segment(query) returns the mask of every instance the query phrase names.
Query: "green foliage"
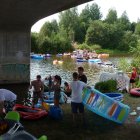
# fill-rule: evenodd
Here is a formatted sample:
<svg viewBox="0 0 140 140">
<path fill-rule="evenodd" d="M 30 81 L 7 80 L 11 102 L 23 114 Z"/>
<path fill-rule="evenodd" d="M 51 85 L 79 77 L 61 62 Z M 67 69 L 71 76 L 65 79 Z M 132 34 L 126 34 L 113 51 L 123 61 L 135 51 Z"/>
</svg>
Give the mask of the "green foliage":
<svg viewBox="0 0 140 140">
<path fill-rule="evenodd" d="M 131 65 L 130 61 L 129 61 L 125 58 L 124 58 L 120 59 L 121 60 L 117 63 L 119 64 L 117 65 L 119 70 L 121 70 L 126 73 L 126 72 L 130 72 L 132 68 Z"/>
<path fill-rule="evenodd" d="M 140 41 L 139 39 L 137 46 L 138 47 L 133 48 L 135 47 L 130 48 L 132 49 L 130 50 L 133 55 L 132 64 L 131 65 L 137 68 L 140 74 Z"/>
<path fill-rule="evenodd" d="M 63 26 L 63 27 L 66 31 L 68 36 L 71 41 L 71 42 L 76 41 L 80 40 L 79 39 L 79 35 L 80 29 L 79 27 L 80 23 L 78 15 L 77 8 L 73 8 L 69 9 L 63 12 L 61 12 L 59 18 L 60 16 L 60 21 L 59 25 L 60 27 Z"/>
<path fill-rule="evenodd" d="M 140 36 L 140 23 L 137 23 L 136 27 L 135 28 L 135 33 Z"/>
<path fill-rule="evenodd" d="M 105 20 L 101 20 L 102 15 L 100 11 L 100 7 L 96 4 L 94 2 L 91 6 L 87 5 L 82 11 L 79 15 L 76 7 L 72 8 L 60 13 L 59 20 L 59 24 L 55 19 L 51 22 L 46 22 L 42 27 L 39 33 L 40 34 L 34 33 L 32 33 L 31 38 L 31 51 L 35 52 L 36 53 L 49 53 L 68 52 L 73 50 L 73 46 L 70 44 L 80 44 L 77 48 L 83 49 L 87 49 L 91 51 L 95 50 L 99 52 L 105 53 L 107 52 L 101 52 L 104 50 L 109 52 L 109 50 L 112 54 L 117 52 L 120 53 L 118 50 L 122 51 L 129 52 L 130 48 L 136 48 L 137 44 L 138 37 L 140 37 L 140 25 L 139 27 L 140 22 L 136 23 L 130 23 L 129 19 L 126 12 L 123 12 L 123 13 L 120 18 L 117 17 L 117 13 L 115 9 L 110 9 L 107 16 Z M 135 59 L 133 63 L 138 63 L 139 61 Z"/>
<path fill-rule="evenodd" d="M 135 48 L 137 45 L 137 36 L 130 31 L 125 31 L 123 36 L 122 37 L 122 38 L 119 45 L 118 49 L 125 50 L 125 51 L 129 51 L 131 47 Z"/>
<path fill-rule="evenodd" d="M 39 34 L 42 36 L 46 36 L 51 37 L 52 33 L 57 33 L 58 31 L 58 25 L 56 20 L 51 21 L 53 22 L 45 22 L 42 27 Z"/>
<path fill-rule="evenodd" d="M 125 31 L 130 30 L 131 24 L 127 15 L 126 11 L 124 11 L 121 16 L 118 20 L 118 22 L 120 25 L 120 27 L 123 28 L 121 29 Z"/>
<path fill-rule="evenodd" d="M 110 24 L 114 24 L 117 20 L 117 11 L 113 9 L 110 9 L 106 17 L 105 22 L 109 23 Z"/>
<path fill-rule="evenodd" d="M 31 52 L 39 53 L 37 52 L 39 52 L 38 45 L 38 36 L 39 38 L 38 33 L 31 33 Z"/>
<path fill-rule="evenodd" d="M 91 46 L 90 46 L 85 43 L 81 44 L 79 44 L 77 48 L 82 50 L 86 49 L 90 51 L 100 50 L 101 48 L 101 46 L 96 44 L 95 44 Z"/>
<path fill-rule="evenodd" d="M 103 22 L 99 21 L 95 20 L 97 21 L 93 21 L 90 25 L 87 31 L 86 38 L 86 43 L 89 45 L 96 44 L 100 44 L 98 45 L 104 46 L 104 42 L 106 42 L 107 37 L 104 35 L 106 35 L 106 31 L 107 31 L 105 27 L 105 24 Z"/>
<path fill-rule="evenodd" d="M 95 89 L 99 90 L 100 92 L 105 93 L 115 92 L 117 88 L 117 81 L 115 80 L 106 80 L 108 81 L 98 82 L 95 84 Z"/>
</svg>

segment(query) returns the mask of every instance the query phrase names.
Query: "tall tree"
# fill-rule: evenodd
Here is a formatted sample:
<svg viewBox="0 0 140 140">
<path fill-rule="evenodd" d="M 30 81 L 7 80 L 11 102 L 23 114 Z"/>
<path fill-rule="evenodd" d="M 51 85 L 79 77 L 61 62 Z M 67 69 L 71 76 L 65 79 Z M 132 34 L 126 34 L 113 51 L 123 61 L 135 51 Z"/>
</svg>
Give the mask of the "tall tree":
<svg viewBox="0 0 140 140">
<path fill-rule="evenodd" d="M 41 35 L 51 37 L 52 33 L 57 33 L 58 31 L 58 24 L 56 20 L 54 20 L 50 22 L 45 22 L 42 27 L 39 33 Z"/>
<path fill-rule="evenodd" d="M 139 35 L 140 37 L 140 23 L 139 21 L 136 25 L 135 30 L 135 34 Z"/>
<path fill-rule="evenodd" d="M 105 21 L 110 24 L 115 24 L 113 23 L 117 22 L 117 11 L 114 9 L 109 9 L 109 11 L 106 17 Z"/>
<path fill-rule="evenodd" d="M 126 11 L 124 11 L 121 16 L 118 20 L 119 23 L 123 31 L 124 30 L 125 31 L 130 30 L 131 24 L 127 15 Z"/>
<path fill-rule="evenodd" d="M 31 33 L 31 52 L 39 53 L 37 52 L 39 52 L 38 45 L 38 40 L 39 36 L 38 33 Z"/>
<path fill-rule="evenodd" d="M 76 8 L 72 8 L 60 13 L 59 17 L 60 19 L 59 25 L 60 27 L 64 26 L 62 27 L 66 30 L 67 34 L 73 43 L 73 41 L 78 41 L 78 37 L 79 23 L 80 25 L 79 18 L 77 8 L 75 7 Z"/>
<path fill-rule="evenodd" d="M 100 11 L 100 7 L 95 3 L 94 3 L 90 6 L 89 7 L 88 3 L 82 11 L 80 15 L 80 28 L 81 34 L 80 32 L 81 38 L 81 39 L 82 44 L 85 40 L 86 33 L 89 26 L 92 21 L 96 20 L 100 20 L 102 17 L 102 15 Z"/>
</svg>

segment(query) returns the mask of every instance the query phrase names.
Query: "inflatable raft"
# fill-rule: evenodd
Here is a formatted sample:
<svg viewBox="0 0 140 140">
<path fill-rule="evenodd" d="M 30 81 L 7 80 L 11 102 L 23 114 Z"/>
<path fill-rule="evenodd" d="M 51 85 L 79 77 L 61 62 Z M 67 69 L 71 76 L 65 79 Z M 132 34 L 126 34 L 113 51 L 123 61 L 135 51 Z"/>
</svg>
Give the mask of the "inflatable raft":
<svg viewBox="0 0 140 140">
<path fill-rule="evenodd" d="M 30 58 L 35 59 L 44 59 L 45 57 L 45 55 L 34 54 L 30 56 L 32 57 Z"/>
<path fill-rule="evenodd" d="M 18 112 L 19 113 L 21 118 L 31 120 L 35 120 L 48 115 L 48 114 L 49 113 L 44 110 L 38 108 L 34 108 L 26 106 L 20 104 L 16 104 L 13 109 L 13 110 Z"/>
<path fill-rule="evenodd" d="M 54 92 L 44 92 L 43 94 L 45 95 L 42 95 L 46 98 L 48 99 L 44 99 L 44 102 L 50 104 L 54 103 Z M 61 104 L 66 103 L 68 99 L 67 95 L 63 92 L 61 92 L 61 96 L 59 102 Z M 34 106 L 37 107 L 37 108 L 42 106 L 42 102 L 40 99 L 36 105 Z"/>
<path fill-rule="evenodd" d="M 95 89 L 89 89 L 85 88 L 83 91 L 83 102 L 86 108 L 95 113 L 105 118 L 115 122 L 121 124 L 126 120 L 128 116 L 130 111 L 130 107 L 122 103 L 111 98 Z"/>
<path fill-rule="evenodd" d="M 88 59 L 88 62 L 95 63 L 101 63 L 102 62 L 101 59 Z"/>
<path fill-rule="evenodd" d="M 140 96 L 140 88 L 134 88 L 130 90 L 130 94 L 134 96 Z"/>
<path fill-rule="evenodd" d="M 77 62 L 88 62 L 88 60 L 84 59 L 77 58 L 77 60 L 76 58 Z"/>
<path fill-rule="evenodd" d="M 123 94 L 119 93 L 106 93 L 104 94 L 114 99 L 115 100 L 119 101 L 123 101 Z"/>
</svg>

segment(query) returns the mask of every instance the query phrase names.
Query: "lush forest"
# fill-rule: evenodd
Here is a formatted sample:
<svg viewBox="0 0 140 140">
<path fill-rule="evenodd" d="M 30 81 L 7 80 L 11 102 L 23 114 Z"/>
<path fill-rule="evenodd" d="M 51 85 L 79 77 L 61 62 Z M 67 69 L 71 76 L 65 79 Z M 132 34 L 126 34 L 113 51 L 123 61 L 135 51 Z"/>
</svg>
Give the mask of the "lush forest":
<svg viewBox="0 0 140 140">
<path fill-rule="evenodd" d="M 96 4 L 95 3 L 91 5 L 86 5 L 86 6 L 82 11 L 81 13 L 78 13 L 77 7 L 69 9 L 60 13 L 59 16 L 59 23 L 55 20 L 54 20 L 50 22 L 46 22 L 42 27 L 39 33 L 32 33 L 31 36 L 31 51 L 37 53 L 49 53 L 53 54 L 73 51 L 76 48 L 94 50 L 114 50 L 124 52 L 130 52 L 132 49 L 134 52 L 135 48 L 137 48 L 140 36 L 140 21 L 134 22 L 130 22 L 130 21 L 125 10 L 119 18 L 117 15 L 117 11 L 114 9 L 110 9 L 105 19 L 102 19 L 102 14 L 100 11 L 100 7 Z"/>
</svg>

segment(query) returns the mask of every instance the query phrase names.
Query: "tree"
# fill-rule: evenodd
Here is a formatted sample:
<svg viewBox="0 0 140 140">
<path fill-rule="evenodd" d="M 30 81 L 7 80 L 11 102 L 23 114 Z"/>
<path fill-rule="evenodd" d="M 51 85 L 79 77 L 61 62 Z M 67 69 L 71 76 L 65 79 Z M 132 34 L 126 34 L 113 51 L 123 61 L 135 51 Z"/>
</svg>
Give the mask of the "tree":
<svg viewBox="0 0 140 140">
<path fill-rule="evenodd" d="M 89 45 L 98 44 L 102 46 L 103 48 L 105 47 L 104 43 L 107 42 L 108 38 L 106 34 L 108 32 L 106 26 L 106 24 L 101 21 L 93 21 L 90 25 L 87 31 L 86 38 L 86 43 Z"/>
<path fill-rule="evenodd" d="M 118 49 L 126 51 L 128 51 L 130 50 L 130 48 L 134 47 L 132 48 L 136 48 L 137 44 L 137 38 L 135 34 L 134 34 L 130 31 L 125 31 L 123 36 L 118 47 Z"/>
<path fill-rule="evenodd" d="M 121 16 L 118 20 L 118 22 L 120 25 L 123 31 L 124 30 L 125 31 L 130 30 L 131 24 L 127 15 L 126 11 L 124 11 Z"/>
<path fill-rule="evenodd" d="M 88 3 L 82 11 L 80 15 L 80 21 L 84 22 L 88 24 L 90 23 L 90 21 L 96 20 L 100 20 L 102 17 L 102 15 L 100 11 L 100 7 L 96 4 L 94 3 L 90 6 L 89 7 Z"/>
<path fill-rule="evenodd" d="M 32 52 L 38 53 L 39 52 L 38 47 L 38 37 L 39 39 L 38 33 L 31 33 L 31 52 Z"/>
<path fill-rule="evenodd" d="M 100 20 L 102 17 L 102 15 L 100 11 L 100 7 L 98 7 L 98 5 L 94 3 L 90 6 L 89 7 L 88 3 L 82 11 L 80 15 L 80 22 L 79 27 L 80 25 L 80 32 L 81 30 L 80 35 L 80 39 L 81 37 L 80 43 L 83 43 L 85 40 L 86 33 L 89 26 L 92 21 L 96 20 Z"/>
<path fill-rule="evenodd" d="M 138 68 L 138 69 L 140 73 L 140 64 L 139 66 L 140 62 L 140 41 L 139 39 L 137 46 L 134 48 L 135 47 L 131 48 L 130 52 L 132 52 L 133 53 L 132 66 L 136 66 L 134 67 Z"/>
<path fill-rule="evenodd" d="M 117 22 L 117 11 L 113 9 L 109 9 L 109 11 L 106 17 L 105 22 L 109 23 L 110 24 L 115 24 L 113 23 Z"/>
<path fill-rule="evenodd" d="M 51 21 L 53 22 L 45 22 L 42 27 L 39 33 L 40 35 L 45 36 L 51 37 L 52 33 L 57 33 L 58 31 L 58 24 L 56 20 Z"/>
<path fill-rule="evenodd" d="M 63 12 L 61 12 L 59 16 L 60 20 L 59 26 L 64 28 L 65 31 L 66 29 L 67 37 L 68 35 L 71 40 L 71 42 L 76 41 L 78 41 L 79 35 L 79 31 L 78 33 L 79 29 L 79 26 L 80 24 L 78 15 L 77 8 L 72 8 L 70 9 L 69 9 Z"/>
<path fill-rule="evenodd" d="M 136 26 L 135 30 L 135 34 L 139 35 L 140 37 L 140 23 L 137 23 Z"/>
</svg>

